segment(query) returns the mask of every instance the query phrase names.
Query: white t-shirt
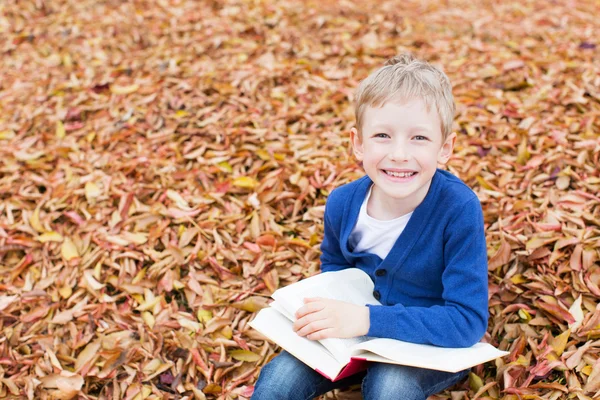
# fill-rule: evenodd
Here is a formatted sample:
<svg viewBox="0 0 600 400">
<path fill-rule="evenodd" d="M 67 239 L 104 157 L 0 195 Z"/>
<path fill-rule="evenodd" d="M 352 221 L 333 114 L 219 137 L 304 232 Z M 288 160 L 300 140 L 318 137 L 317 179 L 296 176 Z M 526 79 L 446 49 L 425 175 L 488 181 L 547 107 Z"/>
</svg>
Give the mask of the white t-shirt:
<svg viewBox="0 0 600 400">
<path fill-rule="evenodd" d="M 367 214 L 367 206 L 372 190 L 372 185 L 367 195 L 364 200 L 360 209 L 358 220 L 349 237 L 349 244 L 353 247 L 355 252 L 366 252 L 376 254 L 382 259 L 386 257 L 400 235 L 405 228 L 413 213 L 412 212 L 391 220 L 380 220 L 373 218 Z"/>
</svg>

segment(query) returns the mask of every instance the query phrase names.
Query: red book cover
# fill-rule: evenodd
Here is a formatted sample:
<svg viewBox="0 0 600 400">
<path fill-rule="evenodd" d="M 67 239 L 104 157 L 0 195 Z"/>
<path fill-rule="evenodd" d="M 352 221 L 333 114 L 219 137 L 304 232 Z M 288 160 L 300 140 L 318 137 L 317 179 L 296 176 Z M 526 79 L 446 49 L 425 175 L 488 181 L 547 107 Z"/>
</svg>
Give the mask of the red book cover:
<svg viewBox="0 0 600 400">
<path fill-rule="evenodd" d="M 368 362 L 366 359 L 358 357 L 352 357 L 350 361 L 342 370 L 338 375 L 338 376 L 333 379 L 318 369 L 316 371 L 325 377 L 333 382 L 335 382 L 359 372 L 363 371 L 367 368 Z"/>
</svg>

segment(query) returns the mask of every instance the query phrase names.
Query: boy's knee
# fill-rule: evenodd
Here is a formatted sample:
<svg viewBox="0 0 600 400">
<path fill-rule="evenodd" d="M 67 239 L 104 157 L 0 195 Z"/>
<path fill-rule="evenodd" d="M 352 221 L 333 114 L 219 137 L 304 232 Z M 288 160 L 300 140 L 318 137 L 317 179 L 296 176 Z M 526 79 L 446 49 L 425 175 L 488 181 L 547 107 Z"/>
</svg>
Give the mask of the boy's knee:
<svg viewBox="0 0 600 400">
<path fill-rule="evenodd" d="M 420 384 L 420 381 L 415 377 L 413 372 L 410 367 L 405 367 L 391 364 L 379 363 L 371 366 L 363 382 L 362 389 L 364 400 L 390 400 L 394 399 L 413 400 L 426 400 L 426 396 Z"/>
<path fill-rule="evenodd" d="M 310 390 L 307 380 L 302 371 L 308 368 L 301 362 L 287 352 L 282 352 L 263 367 L 256 383 L 252 399 L 262 400 L 297 399 L 306 399 L 304 389 Z"/>
<path fill-rule="evenodd" d="M 437 393 L 443 390 L 461 380 L 465 375 L 465 371 L 456 374 L 444 372 L 391 364 L 377 363 L 370 367 L 366 377 L 363 381 L 363 395 L 365 400 L 389 400 L 393 399 L 414 400 L 425 400 L 429 395 Z"/>
</svg>

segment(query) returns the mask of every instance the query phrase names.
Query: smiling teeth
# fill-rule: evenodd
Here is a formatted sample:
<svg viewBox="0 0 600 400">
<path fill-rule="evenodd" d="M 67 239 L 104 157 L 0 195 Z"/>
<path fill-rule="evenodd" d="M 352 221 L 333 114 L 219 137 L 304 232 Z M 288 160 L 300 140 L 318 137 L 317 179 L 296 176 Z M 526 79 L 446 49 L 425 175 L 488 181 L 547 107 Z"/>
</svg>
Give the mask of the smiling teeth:
<svg viewBox="0 0 600 400">
<path fill-rule="evenodd" d="M 399 177 L 404 178 L 412 176 L 416 173 L 414 172 L 400 172 L 386 171 L 385 170 L 386 174 L 396 177 Z"/>
</svg>

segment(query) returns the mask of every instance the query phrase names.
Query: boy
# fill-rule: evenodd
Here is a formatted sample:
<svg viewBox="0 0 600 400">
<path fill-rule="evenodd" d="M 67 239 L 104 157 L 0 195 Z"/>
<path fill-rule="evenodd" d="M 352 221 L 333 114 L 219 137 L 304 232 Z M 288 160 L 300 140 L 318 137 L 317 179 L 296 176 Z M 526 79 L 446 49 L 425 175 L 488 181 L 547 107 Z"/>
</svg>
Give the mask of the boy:
<svg viewBox="0 0 600 400">
<path fill-rule="evenodd" d="M 296 314 L 294 329 L 298 335 L 314 340 L 332 337 L 352 337 L 365 335 L 447 347 L 468 347 L 479 341 L 486 331 L 488 314 L 487 279 L 487 256 L 482 211 L 477 196 L 461 180 L 436 166 L 446 164 L 452 153 L 456 137 L 451 131 L 455 108 L 449 80 L 442 71 L 405 53 L 390 60 L 360 83 L 356 97 L 356 127 L 350 131 L 354 154 L 364 167 L 367 176 L 333 190 L 326 202 L 321 262 L 322 273 L 352 267 L 362 269 L 370 275 L 375 285 L 374 295 L 383 305 L 360 306 L 323 298 L 308 298 Z M 260 400 L 281 399 L 311 399 L 333 389 L 362 382 L 363 399 L 422 400 L 453 385 L 468 374 L 468 370 L 452 373 L 381 363 L 370 364 L 367 371 L 333 383 L 284 351 L 262 369 L 252 398 Z"/>
</svg>

